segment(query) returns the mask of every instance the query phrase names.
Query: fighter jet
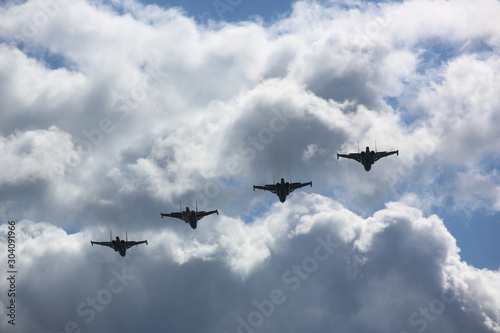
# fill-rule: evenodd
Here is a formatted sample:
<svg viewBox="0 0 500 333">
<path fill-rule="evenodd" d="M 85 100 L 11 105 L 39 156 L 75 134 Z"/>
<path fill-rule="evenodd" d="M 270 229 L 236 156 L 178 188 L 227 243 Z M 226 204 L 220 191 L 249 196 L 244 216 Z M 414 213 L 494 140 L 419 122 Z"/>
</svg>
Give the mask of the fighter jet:
<svg viewBox="0 0 500 333">
<path fill-rule="evenodd" d="M 141 241 L 128 241 L 128 237 L 126 232 L 126 241 L 122 240 L 117 236 L 116 235 L 116 240 L 112 240 L 111 230 L 110 233 L 110 241 L 108 242 L 101 242 L 91 241 L 91 245 L 93 246 L 95 244 L 103 246 L 107 246 L 113 249 L 118 252 L 124 258 L 126 254 L 126 250 L 136 245 L 142 244 L 144 243 L 148 244 L 147 240 Z"/>
<path fill-rule="evenodd" d="M 197 227 L 197 222 L 204 217 L 215 213 L 218 215 L 218 210 L 208 211 L 209 212 L 203 211 L 198 211 L 197 204 L 196 205 L 196 211 L 194 211 L 190 210 L 187 206 L 185 211 L 182 211 L 181 206 L 180 208 L 180 212 L 173 212 L 169 214 L 161 213 L 162 218 L 166 216 L 169 217 L 177 218 L 182 220 L 190 225 L 192 229 L 196 229 Z"/>
<path fill-rule="evenodd" d="M 253 190 L 257 189 L 266 190 L 278 195 L 280 201 L 283 203 L 286 201 L 286 197 L 292 192 L 296 189 L 303 187 L 308 185 L 312 187 L 312 182 L 304 183 L 297 182 L 295 183 L 285 182 L 282 177 L 280 183 L 264 185 L 265 186 L 259 186 L 253 185 Z"/>
<path fill-rule="evenodd" d="M 361 163 L 364 167 L 366 171 L 370 171 L 372 165 L 378 160 L 383 157 L 395 154 L 399 155 L 399 150 L 387 152 L 380 152 L 370 151 L 368 146 L 366 147 L 366 151 L 362 151 L 361 153 L 337 154 L 337 160 L 340 157 L 351 159 L 355 160 Z"/>
</svg>

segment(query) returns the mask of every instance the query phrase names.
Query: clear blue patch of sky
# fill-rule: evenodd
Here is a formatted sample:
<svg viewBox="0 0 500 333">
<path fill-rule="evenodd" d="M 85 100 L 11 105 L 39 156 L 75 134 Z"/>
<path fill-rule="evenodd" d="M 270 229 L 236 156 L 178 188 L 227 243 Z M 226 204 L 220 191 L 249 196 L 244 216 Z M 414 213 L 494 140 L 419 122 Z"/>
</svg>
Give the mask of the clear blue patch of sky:
<svg viewBox="0 0 500 333">
<path fill-rule="evenodd" d="M 475 211 L 465 215 L 463 211 L 451 211 L 445 208 L 437 209 L 438 216 L 443 219 L 445 225 L 456 240 L 458 246 L 461 250 L 460 255 L 462 260 L 475 267 L 480 269 L 485 268 L 493 270 L 498 270 L 500 266 L 500 213 L 496 213 L 484 211 Z"/>
<path fill-rule="evenodd" d="M 484 173 L 485 174 L 490 174 L 500 169 L 500 153 L 497 152 L 497 154 L 493 154 L 489 153 L 482 158 L 480 162 L 481 169 Z"/>
<path fill-rule="evenodd" d="M 237 22 L 251 19 L 255 16 L 259 16 L 267 23 L 272 22 L 281 16 L 290 14 L 292 11 L 292 6 L 298 0 L 279 0 L 275 1 L 255 0 L 159 0 L 139 0 L 144 4 L 155 4 L 164 8 L 177 7 L 181 7 L 186 11 L 187 15 L 194 18 L 199 22 L 205 22 L 210 19 L 218 21 Z M 341 2 L 323 0 L 317 0 L 317 2 L 335 5 L 336 7 L 348 9 L 359 6 L 355 3 Z M 363 2 L 375 3 L 398 2 L 403 1 L 390 1 L 366 0 Z"/>
<path fill-rule="evenodd" d="M 70 227 L 66 229 L 64 229 L 68 235 L 76 234 L 80 232 L 82 232 L 82 224 L 79 222 L 75 222 L 75 225 L 73 225 Z"/>
<path fill-rule="evenodd" d="M 209 19 L 219 21 L 235 22 L 248 20 L 255 16 L 259 16 L 267 22 L 271 22 L 280 15 L 291 12 L 292 4 L 296 1 L 286 0 L 269 1 L 261 0 L 171 0 L 141 0 L 140 2 L 144 4 L 155 4 L 163 8 L 178 7 L 182 7 L 189 17 L 193 17 L 197 22 L 205 22 Z"/>
<path fill-rule="evenodd" d="M 424 74 L 430 69 L 438 68 L 444 64 L 449 60 L 453 58 L 459 54 L 460 44 L 453 45 L 448 43 L 444 43 L 440 40 L 435 38 L 426 40 L 415 47 L 415 51 L 420 50 L 421 52 L 419 59 L 419 63 L 417 67 L 417 73 Z"/>
</svg>

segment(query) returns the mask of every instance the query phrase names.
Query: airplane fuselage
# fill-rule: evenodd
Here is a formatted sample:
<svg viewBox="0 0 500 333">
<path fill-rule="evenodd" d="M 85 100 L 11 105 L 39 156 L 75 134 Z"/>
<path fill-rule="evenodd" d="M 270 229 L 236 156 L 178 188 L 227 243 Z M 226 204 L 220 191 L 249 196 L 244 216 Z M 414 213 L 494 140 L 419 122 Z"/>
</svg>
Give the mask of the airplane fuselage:
<svg viewBox="0 0 500 333">
<path fill-rule="evenodd" d="M 366 171 L 370 171 L 371 170 L 371 166 L 375 163 L 375 152 L 369 150 L 369 147 L 366 147 L 366 151 L 363 151 L 360 153 L 361 157 L 361 162 L 363 165 Z"/>
<path fill-rule="evenodd" d="M 120 240 L 120 239 L 117 235 L 116 239 L 111 242 L 112 245 L 114 250 L 118 252 L 123 258 L 126 254 L 126 244 L 124 240 Z"/>
<path fill-rule="evenodd" d="M 196 212 L 190 210 L 189 207 L 186 207 L 186 211 L 182 212 L 182 216 L 184 221 L 190 225 L 192 229 L 196 229 L 197 227 L 197 221 Z"/>
<path fill-rule="evenodd" d="M 276 183 L 276 194 L 278 195 L 280 202 L 284 203 L 286 201 L 286 197 L 290 194 L 290 186 L 289 182 L 286 182 L 285 184 L 284 178 L 282 178 L 280 183 Z"/>
</svg>

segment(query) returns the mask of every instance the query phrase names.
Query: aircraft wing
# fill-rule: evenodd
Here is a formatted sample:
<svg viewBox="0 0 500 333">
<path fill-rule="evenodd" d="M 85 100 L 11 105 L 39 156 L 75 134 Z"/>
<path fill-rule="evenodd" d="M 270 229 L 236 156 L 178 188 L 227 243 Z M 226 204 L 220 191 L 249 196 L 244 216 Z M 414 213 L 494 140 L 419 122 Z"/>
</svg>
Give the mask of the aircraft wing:
<svg viewBox="0 0 500 333">
<path fill-rule="evenodd" d="M 359 153 L 351 153 L 349 154 L 337 154 L 337 160 L 340 157 L 351 159 L 355 160 L 361 163 L 361 154 Z"/>
<path fill-rule="evenodd" d="M 174 218 L 183 219 L 182 213 L 178 212 L 173 212 L 169 214 L 161 213 L 161 216 L 162 218 L 166 216 L 166 217 L 170 217 Z"/>
<path fill-rule="evenodd" d="M 196 212 L 196 216 L 197 220 L 199 220 L 204 217 L 215 213 L 218 215 L 218 210 L 215 210 L 211 211 L 202 211 Z"/>
<path fill-rule="evenodd" d="M 376 152 L 375 155 L 374 160 L 376 161 L 383 157 L 384 157 L 395 154 L 399 155 L 399 151 L 397 150 L 398 151 L 384 152 Z"/>
<path fill-rule="evenodd" d="M 101 242 L 91 241 L 92 247 L 95 244 L 103 246 L 112 247 L 111 242 Z"/>
<path fill-rule="evenodd" d="M 128 249 L 136 245 L 142 244 L 144 243 L 148 244 L 147 241 L 147 240 L 143 241 L 127 241 L 125 245 L 126 247 L 126 249 Z"/>
<path fill-rule="evenodd" d="M 259 189 L 269 191 L 275 194 L 276 194 L 276 187 L 275 185 L 271 185 L 257 186 L 254 185 L 253 188 L 254 192 L 256 188 Z"/>
<path fill-rule="evenodd" d="M 290 192 L 294 191 L 296 189 L 303 187 L 308 186 L 308 185 L 312 187 L 312 182 L 304 183 L 296 182 L 298 183 L 291 183 L 290 186 Z"/>
</svg>

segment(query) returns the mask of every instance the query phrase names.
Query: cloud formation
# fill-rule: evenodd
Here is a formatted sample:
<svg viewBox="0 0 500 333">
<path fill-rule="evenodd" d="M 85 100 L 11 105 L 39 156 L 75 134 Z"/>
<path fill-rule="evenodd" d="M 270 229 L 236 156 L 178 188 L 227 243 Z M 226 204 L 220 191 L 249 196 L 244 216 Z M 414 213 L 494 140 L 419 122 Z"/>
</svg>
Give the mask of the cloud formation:
<svg viewBox="0 0 500 333">
<path fill-rule="evenodd" d="M 364 330 L 380 332 L 391 330 L 411 332 L 467 331 L 498 332 L 500 292 L 498 271 L 479 270 L 461 261 L 455 241 L 437 215 L 424 216 L 420 210 L 401 203 L 390 203 L 371 217 L 363 218 L 351 212 L 334 200 L 319 195 L 301 193 L 285 204 L 275 203 L 267 213 L 250 224 L 228 217 L 203 221 L 196 235 L 178 233 L 170 228 L 162 228 L 153 236 L 148 236 L 150 245 L 131 249 L 123 261 L 116 261 L 116 254 L 103 248 L 89 247 L 88 240 L 104 236 L 88 230 L 70 236 L 60 228 L 47 223 L 39 223 L 23 220 L 17 226 L 22 275 L 18 283 L 20 311 L 19 318 L 33 318 L 19 323 L 23 331 L 62 331 L 67 322 L 74 321 L 83 330 L 115 331 L 126 324 L 129 331 L 145 326 L 166 329 L 240 332 L 284 329 L 297 332 L 308 328 L 319 332 L 335 327 L 345 332 Z M 131 321 L 123 321 L 123 312 L 134 314 Z M 197 313 L 197 321 L 188 320 L 194 309 Z M 43 316 L 38 312 L 44 307 Z"/>
<path fill-rule="evenodd" d="M 143 5 L 137 1 L 29 0 L 0 6 L 0 215 L 17 221 L 19 261 L 19 330 L 23 332 L 107 331 L 167 330 L 187 332 L 322 332 L 336 328 L 343 332 L 500 332 L 500 291 L 498 270 L 477 269 L 460 258 L 456 240 L 433 210 L 444 205 L 447 210 L 499 214 L 500 191 L 497 173 L 500 99 L 498 1 L 412 1 L 381 3 L 346 1 L 341 3 L 295 2 L 291 14 L 267 23 L 256 19 L 233 23 L 209 21 L 201 25 L 180 9 Z M 185 206 L 219 210 L 221 216 L 204 218 L 195 232 L 179 221 L 161 220 L 158 213 L 178 210 L 179 201 Z M 379 160 L 368 174 L 356 161 L 336 160 L 336 153 L 376 147 L 380 150 L 400 149 L 400 155 Z M 251 185 L 269 184 L 272 177 L 313 182 L 313 188 L 296 190 L 282 205 L 272 193 L 251 191 Z M 129 239 L 148 239 L 149 245 L 132 248 L 122 260 L 111 249 L 90 247 L 89 240 L 106 240 L 109 228 L 122 238 L 128 229 Z M 5 296 L 8 285 L 0 282 L 0 294 Z M 13 329 L 3 320 L 2 331 Z"/>
</svg>

